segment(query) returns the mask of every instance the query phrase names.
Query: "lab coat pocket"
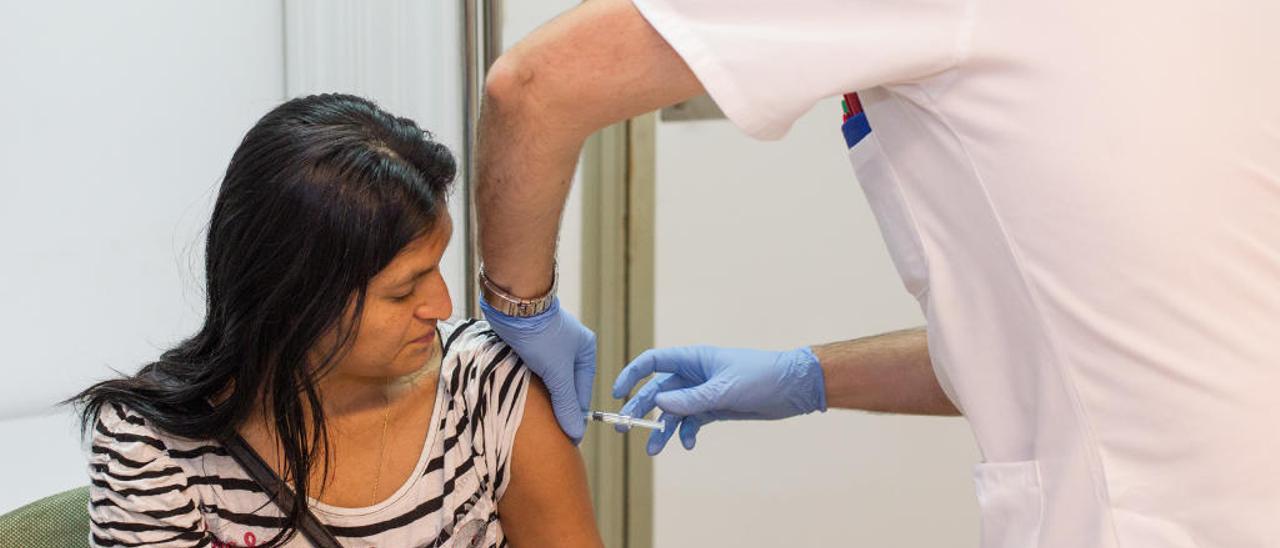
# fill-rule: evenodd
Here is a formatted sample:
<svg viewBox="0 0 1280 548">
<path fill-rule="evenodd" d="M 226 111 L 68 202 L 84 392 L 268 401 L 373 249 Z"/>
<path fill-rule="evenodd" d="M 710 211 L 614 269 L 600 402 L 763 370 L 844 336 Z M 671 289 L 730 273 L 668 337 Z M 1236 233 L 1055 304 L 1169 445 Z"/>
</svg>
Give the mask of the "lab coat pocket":
<svg viewBox="0 0 1280 548">
<path fill-rule="evenodd" d="M 855 174 L 874 214 L 893 263 L 907 291 L 923 303 L 928 284 L 927 263 L 914 220 L 894 172 L 884 155 L 874 131 L 862 135 L 852 144 L 849 153 Z M 853 118 L 848 122 L 854 122 L 858 118 Z"/>
<path fill-rule="evenodd" d="M 976 465 L 974 475 L 981 516 L 981 548 L 1033 548 L 1038 546 L 1043 508 L 1043 502 L 1038 461 L 987 463 Z"/>
</svg>

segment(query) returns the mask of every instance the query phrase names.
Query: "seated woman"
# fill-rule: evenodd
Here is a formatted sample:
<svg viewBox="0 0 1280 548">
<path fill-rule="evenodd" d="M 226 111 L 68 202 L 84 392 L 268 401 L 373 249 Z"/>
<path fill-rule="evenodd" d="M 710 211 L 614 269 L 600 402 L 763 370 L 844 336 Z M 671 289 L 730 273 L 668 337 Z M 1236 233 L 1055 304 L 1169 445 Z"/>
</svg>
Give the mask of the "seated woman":
<svg viewBox="0 0 1280 548">
<path fill-rule="evenodd" d="M 207 310 L 201 330 L 132 376 L 98 383 L 76 397 L 91 435 L 91 543 L 100 546 L 308 546 L 303 527 L 311 515 L 343 546 L 599 546 L 582 460 L 556 423 L 544 387 L 481 320 L 447 323 L 453 308 L 438 264 L 453 232 L 445 201 L 456 169 L 452 155 L 412 121 L 390 115 L 366 100 L 345 95 L 319 95 L 289 101 L 265 115 L 248 133 L 230 160 L 212 215 L 206 246 Z M 281 480 L 257 482 L 240 463 L 257 461 Z M 253 451 L 229 451 L 240 441 Z"/>
</svg>

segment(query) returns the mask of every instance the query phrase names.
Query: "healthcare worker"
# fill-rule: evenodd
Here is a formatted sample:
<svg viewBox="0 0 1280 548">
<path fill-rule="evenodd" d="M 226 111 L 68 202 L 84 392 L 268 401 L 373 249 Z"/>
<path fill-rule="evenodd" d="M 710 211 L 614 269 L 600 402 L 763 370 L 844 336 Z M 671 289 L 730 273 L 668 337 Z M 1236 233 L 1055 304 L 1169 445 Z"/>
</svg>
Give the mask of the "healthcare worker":
<svg viewBox="0 0 1280 548">
<path fill-rule="evenodd" d="M 1273 0 L 786 0 L 591 0 L 534 32 L 497 61 L 490 75 L 480 130 L 478 206 L 486 311 L 491 323 L 551 388 L 564 431 L 580 437 L 594 367 L 593 336 L 554 302 L 554 257 L 558 221 L 582 143 L 599 127 L 707 92 L 740 129 L 762 139 L 780 138 L 818 99 L 849 94 L 844 133 L 854 168 L 907 290 L 917 298 L 927 318 L 927 335 L 911 332 L 783 352 L 696 347 L 650 351 L 628 366 L 613 388 L 623 397 L 649 372 L 659 372 L 625 407 L 636 414 L 659 406 L 690 448 L 700 426 L 720 419 L 776 419 L 835 406 L 924 413 L 962 412 L 971 424 L 984 461 L 975 470 L 984 548 L 1259 548 L 1280 546 L 1280 113 L 1280 3 Z M 741 308 L 768 323 L 771 312 L 744 293 Z"/>
</svg>

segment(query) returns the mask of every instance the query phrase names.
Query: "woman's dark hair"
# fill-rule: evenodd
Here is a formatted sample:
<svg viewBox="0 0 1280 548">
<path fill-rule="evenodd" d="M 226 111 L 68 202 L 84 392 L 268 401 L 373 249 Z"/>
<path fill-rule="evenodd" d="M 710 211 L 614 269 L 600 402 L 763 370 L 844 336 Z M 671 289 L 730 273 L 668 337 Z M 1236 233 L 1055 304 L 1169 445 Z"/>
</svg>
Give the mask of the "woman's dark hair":
<svg viewBox="0 0 1280 548">
<path fill-rule="evenodd" d="M 412 240 L 431 231 L 443 214 L 456 167 L 451 153 L 412 121 L 386 113 L 368 100 L 348 95 L 328 94 L 292 99 L 269 112 L 247 133 L 231 159 L 219 191 L 208 230 L 206 250 L 207 310 L 201 330 L 131 376 L 100 382 L 67 401 L 80 404 L 83 428 L 94 424 L 104 405 L 124 405 L 170 435 L 198 439 L 220 439 L 233 434 L 257 402 L 270 419 L 285 456 L 282 476 L 292 483 L 295 503 L 273 544 L 291 539 L 308 500 L 308 480 L 321 454 L 328 457 L 324 415 L 315 383 L 355 334 L 370 280 Z M 314 348 L 330 328 L 337 334 L 332 348 Z M 318 363 L 311 363 L 314 349 L 324 353 Z M 354 314 L 343 320 L 348 304 L 354 302 Z"/>
</svg>

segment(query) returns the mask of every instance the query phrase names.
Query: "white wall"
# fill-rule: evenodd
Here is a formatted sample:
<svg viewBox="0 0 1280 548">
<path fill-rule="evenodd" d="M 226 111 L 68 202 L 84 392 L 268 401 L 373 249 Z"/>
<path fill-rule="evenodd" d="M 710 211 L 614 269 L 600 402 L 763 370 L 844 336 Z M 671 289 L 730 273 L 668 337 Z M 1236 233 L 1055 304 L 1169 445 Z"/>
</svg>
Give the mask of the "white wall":
<svg viewBox="0 0 1280 548">
<path fill-rule="evenodd" d="M 749 140 L 726 121 L 659 124 L 657 143 L 657 347 L 700 344 L 776 349 L 843 340 L 924 324 L 915 302 L 901 287 L 849 165 L 839 130 L 839 104 L 827 100 L 800 121 L 785 141 L 770 143 Z M 696 450 L 687 453 L 675 439 L 655 462 L 655 546 L 775 547 L 779 546 L 960 547 L 977 545 L 977 514 L 969 470 L 978 457 L 967 426 L 961 419 L 894 417 L 832 411 L 785 421 L 761 423 L 718 423 L 702 428 Z"/>
<path fill-rule="evenodd" d="M 85 483 L 83 460 L 69 415 L 51 405 L 116 369 L 131 371 L 195 329 L 202 313 L 202 233 L 222 171 L 245 130 L 284 95 L 280 3 L 255 0 L 194 4 L 163 2 L 5 2 L 0 11 L 0 118 L 6 122 L 0 138 L 0 335 L 3 341 L 6 382 L 0 385 L 0 439 L 6 440 L 0 475 L 0 513 L 46 494 Z"/>
</svg>

